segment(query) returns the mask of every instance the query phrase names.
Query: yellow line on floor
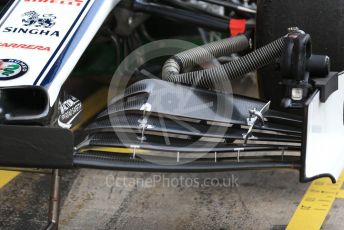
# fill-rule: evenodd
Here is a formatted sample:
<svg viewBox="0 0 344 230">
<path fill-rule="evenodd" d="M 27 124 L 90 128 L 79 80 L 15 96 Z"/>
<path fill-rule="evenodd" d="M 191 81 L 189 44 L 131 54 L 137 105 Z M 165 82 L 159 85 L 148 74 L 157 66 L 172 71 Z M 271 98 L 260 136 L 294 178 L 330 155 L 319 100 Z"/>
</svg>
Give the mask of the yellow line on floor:
<svg viewBox="0 0 344 230">
<path fill-rule="evenodd" d="M 0 189 L 2 188 L 12 180 L 18 175 L 21 173 L 17 172 L 9 171 L 4 171 L 0 170 Z"/>
<path fill-rule="evenodd" d="M 344 190 L 340 190 L 337 194 L 337 198 L 342 199 L 344 199 Z"/>
<path fill-rule="evenodd" d="M 318 179 L 311 184 L 298 207 L 295 212 L 286 230 L 300 230 L 298 229 L 316 230 L 321 229 L 321 227 L 332 206 L 333 203 L 341 190 L 344 180 L 344 171 L 336 184 L 332 184 L 331 180 L 327 178 Z"/>
</svg>

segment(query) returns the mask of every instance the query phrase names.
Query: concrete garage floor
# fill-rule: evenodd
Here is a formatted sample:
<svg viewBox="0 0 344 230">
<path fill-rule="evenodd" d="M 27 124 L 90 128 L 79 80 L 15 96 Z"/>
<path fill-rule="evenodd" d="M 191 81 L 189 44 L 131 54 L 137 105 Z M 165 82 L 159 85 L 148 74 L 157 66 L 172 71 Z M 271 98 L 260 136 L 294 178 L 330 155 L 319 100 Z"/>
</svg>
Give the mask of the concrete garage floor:
<svg viewBox="0 0 344 230">
<path fill-rule="evenodd" d="M 296 174 L 292 172 L 279 173 L 266 171 L 257 176 L 257 172 L 205 174 L 190 174 L 186 175 L 172 174 L 128 173 L 117 173 L 82 170 L 75 181 L 63 207 L 61 223 L 62 229 L 201 229 L 272 229 L 276 226 L 284 225 L 287 223 L 306 187 L 297 183 Z M 185 185 L 180 177 L 188 178 L 189 182 L 199 180 L 201 185 L 207 177 L 219 182 L 216 186 L 202 188 L 197 186 L 189 187 Z M 133 183 L 129 183 L 126 187 L 122 187 L 123 178 L 131 178 Z M 158 182 L 155 186 L 147 181 L 165 177 L 163 182 Z M 115 187 L 113 182 L 113 178 L 117 178 L 119 186 Z M 222 187 L 228 185 L 233 185 L 233 187 Z M 233 179 L 233 183 L 228 182 Z"/>
<path fill-rule="evenodd" d="M 307 184 L 298 184 L 298 172 L 288 171 L 259 171 L 207 174 L 163 174 L 116 172 L 83 169 L 75 172 L 63 172 L 63 198 L 60 229 L 205 229 L 282 229 L 288 222 L 307 188 Z M 0 191 L 0 229 L 42 229 L 45 225 L 49 185 L 49 177 L 44 175 L 22 174 Z M 201 187 L 206 182 L 212 179 L 214 183 L 212 187 Z M 189 182 L 186 185 L 180 177 Z M 164 177 L 164 182 L 156 180 Z"/>
<path fill-rule="evenodd" d="M 60 229 L 192 229 L 284 229 L 288 223 L 305 192 L 309 184 L 299 184 L 297 171 L 253 171 L 206 174 L 160 174 L 104 171 L 83 169 L 76 171 L 64 171 L 62 186 L 62 210 L 60 224 Z M 0 229 L 43 229 L 46 223 L 47 204 L 50 178 L 46 175 L 25 174 L 20 175 L 13 181 L 0 190 Z M 344 229 L 344 202 L 337 199 L 325 224 L 323 229 Z M 203 184 L 209 185 L 211 178 L 213 186 L 202 187 Z M 155 179 L 164 178 L 163 182 Z"/>
</svg>

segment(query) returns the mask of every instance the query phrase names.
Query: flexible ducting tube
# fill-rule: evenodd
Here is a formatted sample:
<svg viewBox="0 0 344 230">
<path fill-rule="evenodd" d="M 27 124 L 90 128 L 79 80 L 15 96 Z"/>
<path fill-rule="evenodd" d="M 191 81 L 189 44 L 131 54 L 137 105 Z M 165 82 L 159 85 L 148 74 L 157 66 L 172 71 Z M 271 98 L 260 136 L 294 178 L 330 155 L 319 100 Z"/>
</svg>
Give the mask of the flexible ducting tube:
<svg viewBox="0 0 344 230">
<path fill-rule="evenodd" d="M 249 47 L 249 42 L 248 38 L 244 35 L 228 38 L 218 41 L 206 44 L 205 45 L 188 50 L 175 55 L 164 63 L 162 74 L 165 80 L 171 75 L 176 75 L 192 67 L 206 63 L 211 61 L 215 58 L 226 56 L 243 51 Z"/>
<path fill-rule="evenodd" d="M 236 60 L 230 62 L 221 66 L 203 70 L 185 73 L 179 73 L 182 69 L 178 69 L 178 66 L 173 66 L 171 59 L 167 61 L 163 69 L 163 79 L 172 82 L 198 86 L 208 88 L 213 88 L 215 84 L 220 84 L 226 81 L 233 80 L 242 77 L 246 74 L 263 67 L 271 63 L 281 56 L 285 45 L 285 40 L 283 36 L 273 42 L 250 53 Z M 179 54 L 174 56 L 173 60 L 179 60 L 179 64 L 187 64 L 191 56 L 196 56 L 198 61 L 203 59 L 197 56 L 203 54 L 197 53 L 199 55 L 196 55 L 193 50 L 187 51 L 180 56 L 184 58 L 178 58 Z M 218 57 L 218 53 L 211 51 L 209 53 L 213 52 Z M 185 56 L 188 59 L 184 60 Z"/>
</svg>

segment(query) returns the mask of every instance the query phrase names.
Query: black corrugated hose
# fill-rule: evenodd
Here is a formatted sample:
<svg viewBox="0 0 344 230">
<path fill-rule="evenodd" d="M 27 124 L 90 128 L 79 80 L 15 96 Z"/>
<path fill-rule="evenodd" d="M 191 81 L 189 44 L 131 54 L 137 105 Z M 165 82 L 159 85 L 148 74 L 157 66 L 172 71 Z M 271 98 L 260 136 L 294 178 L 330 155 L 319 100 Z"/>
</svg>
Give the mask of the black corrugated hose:
<svg viewBox="0 0 344 230">
<path fill-rule="evenodd" d="M 246 50 L 249 46 L 249 42 L 248 38 L 244 35 L 233 37 L 209 43 L 180 53 L 175 55 L 164 63 L 162 74 L 165 81 L 171 75 L 177 75 L 182 72 L 184 72 L 188 69 L 211 61 L 215 58 L 227 56 L 236 53 Z"/>
<path fill-rule="evenodd" d="M 237 79 L 244 76 L 248 73 L 263 67 L 271 63 L 281 56 L 285 45 L 285 41 L 284 36 L 272 42 L 238 59 L 225 64 L 218 67 L 197 71 L 186 73 L 179 74 L 169 66 L 168 67 L 172 71 L 166 71 L 166 68 L 163 72 L 163 79 L 169 81 L 177 83 L 181 83 L 191 85 L 195 85 L 206 88 L 213 88 L 215 84 L 220 84 L 226 81 Z M 187 56 L 188 52 L 186 51 L 182 56 Z M 189 56 L 190 55 L 194 56 L 193 52 L 190 52 Z M 165 65 L 171 65 L 168 61 Z"/>
</svg>

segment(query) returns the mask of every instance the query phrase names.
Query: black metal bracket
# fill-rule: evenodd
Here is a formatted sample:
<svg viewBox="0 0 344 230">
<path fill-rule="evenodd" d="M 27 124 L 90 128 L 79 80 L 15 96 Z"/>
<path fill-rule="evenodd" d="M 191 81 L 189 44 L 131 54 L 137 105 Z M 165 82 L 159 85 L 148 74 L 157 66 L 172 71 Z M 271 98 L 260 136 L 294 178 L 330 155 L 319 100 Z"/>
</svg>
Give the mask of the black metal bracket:
<svg viewBox="0 0 344 230">
<path fill-rule="evenodd" d="M 282 101 L 281 106 L 284 108 L 303 108 L 307 99 L 312 93 L 317 88 L 321 90 L 322 102 L 326 101 L 326 100 L 331 93 L 338 89 L 338 77 L 336 77 L 336 73 L 330 73 L 330 57 L 323 55 L 316 55 L 312 53 L 312 47 L 311 36 L 303 31 L 296 28 L 290 28 L 287 36 L 285 37 L 286 43 L 283 53 L 279 61 L 280 68 L 283 78 L 282 83 L 285 87 L 285 97 Z"/>
<path fill-rule="evenodd" d="M 320 101 L 323 103 L 327 102 L 326 101 L 332 93 L 338 90 L 338 73 L 336 72 L 330 72 L 326 78 L 316 78 L 312 79 L 312 81 L 316 88 L 318 88 L 320 91 Z"/>
</svg>

